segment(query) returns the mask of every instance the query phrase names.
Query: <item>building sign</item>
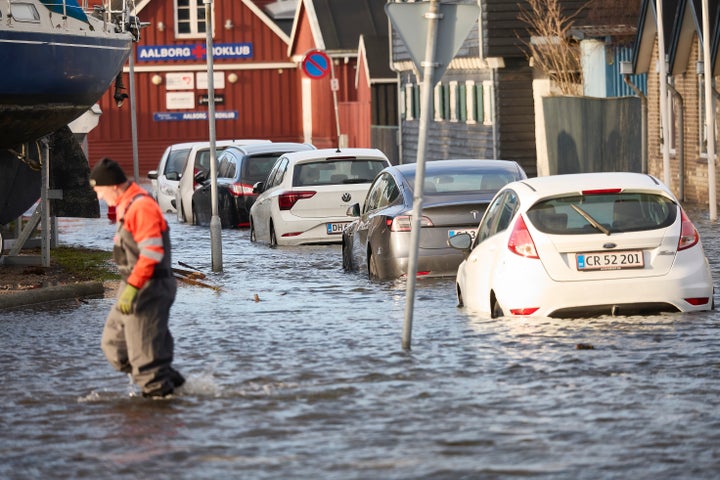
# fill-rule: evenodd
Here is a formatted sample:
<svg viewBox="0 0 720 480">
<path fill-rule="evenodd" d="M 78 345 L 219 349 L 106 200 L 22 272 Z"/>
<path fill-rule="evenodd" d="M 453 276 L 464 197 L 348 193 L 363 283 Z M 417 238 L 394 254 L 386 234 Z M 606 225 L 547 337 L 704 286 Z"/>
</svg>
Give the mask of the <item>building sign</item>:
<svg viewBox="0 0 720 480">
<path fill-rule="evenodd" d="M 207 72 L 196 72 L 196 81 L 197 89 L 208 89 L 208 76 Z M 225 77 L 223 72 L 213 72 L 213 83 L 214 89 L 225 89 Z"/>
<path fill-rule="evenodd" d="M 195 88 L 194 75 L 190 72 L 186 72 L 170 73 L 170 72 L 166 74 L 165 82 L 166 82 L 166 90 L 191 90 Z"/>
<path fill-rule="evenodd" d="M 166 107 L 169 109 L 188 109 L 194 107 L 194 92 L 166 92 Z"/>
<path fill-rule="evenodd" d="M 176 61 L 180 60 L 193 61 L 204 60 L 206 57 L 206 45 L 203 43 L 188 45 L 167 45 L 145 46 L 137 46 L 137 58 L 138 62 L 157 61 Z M 245 42 L 243 43 L 233 43 L 217 44 L 213 46 L 213 59 L 236 59 L 241 58 L 245 59 L 253 57 L 253 43 Z"/>
<path fill-rule="evenodd" d="M 157 122 L 162 121 L 189 121 L 193 120 L 206 121 L 208 118 L 208 112 L 196 111 L 191 111 L 187 112 L 153 112 L 153 120 Z M 236 120 L 238 117 L 238 111 L 215 111 L 215 120 Z"/>
<path fill-rule="evenodd" d="M 198 97 L 198 101 L 199 105 L 203 106 L 209 104 L 209 95 L 205 94 L 203 94 Z M 216 105 L 220 105 L 224 104 L 224 95 L 215 94 L 214 97 L 214 102 Z"/>
</svg>

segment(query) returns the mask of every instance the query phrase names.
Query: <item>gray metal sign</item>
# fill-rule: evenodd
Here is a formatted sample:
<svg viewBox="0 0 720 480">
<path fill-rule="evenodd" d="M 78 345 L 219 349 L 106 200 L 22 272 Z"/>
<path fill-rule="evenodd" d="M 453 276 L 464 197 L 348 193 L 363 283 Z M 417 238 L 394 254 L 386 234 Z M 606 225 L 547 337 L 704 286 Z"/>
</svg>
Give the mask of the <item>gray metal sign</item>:
<svg viewBox="0 0 720 480">
<path fill-rule="evenodd" d="M 439 20 L 437 24 L 436 42 L 432 86 L 440 81 L 449 64 L 468 35 L 473 26 L 479 20 L 480 8 L 475 4 L 439 4 Z M 418 74 L 423 71 L 423 65 L 427 43 L 428 24 L 426 17 L 430 9 L 430 2 L 415 2 L 411 3 L 389 3 L 385 5 L 385 10 L 392 24 L 407 47 Z"/>
</svg>

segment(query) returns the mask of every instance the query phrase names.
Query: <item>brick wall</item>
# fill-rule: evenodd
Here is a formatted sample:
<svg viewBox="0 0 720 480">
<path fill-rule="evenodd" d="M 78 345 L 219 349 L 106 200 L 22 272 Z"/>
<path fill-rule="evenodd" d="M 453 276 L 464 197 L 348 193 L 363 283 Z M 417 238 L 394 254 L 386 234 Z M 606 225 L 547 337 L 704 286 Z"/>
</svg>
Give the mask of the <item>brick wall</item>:
<svg viewBox="0 0 720 480">
<path fill-rule="evenodd" d="M 681 190 L 680 166 L 681 156 L 677 150 L 679 144 L 677 135 L 669 156 L 670 164 L 670 188 L 679 198 L 683 192 L 684 203 L 708 204 L 708 169 L 707 156 L 701 153 L 700 132 L 704 125 L 704 118 L 700 120 L 699 95 L 700 82 L 695 70 L 699 54 L 697 36 L 696 38 L 686 72 L 673 77 L 674 86 L 683 99 L 684 139 L 684 182 Z M 659 76 L 652 67 L 648 77 L 648 172 L 665 182 L 661 141 L 659 94 Z M 651 65 L 657 65 L 657 44 Z M 718 145 L 716 140 L 716 158 L 718 151 Z"/>
</svg>

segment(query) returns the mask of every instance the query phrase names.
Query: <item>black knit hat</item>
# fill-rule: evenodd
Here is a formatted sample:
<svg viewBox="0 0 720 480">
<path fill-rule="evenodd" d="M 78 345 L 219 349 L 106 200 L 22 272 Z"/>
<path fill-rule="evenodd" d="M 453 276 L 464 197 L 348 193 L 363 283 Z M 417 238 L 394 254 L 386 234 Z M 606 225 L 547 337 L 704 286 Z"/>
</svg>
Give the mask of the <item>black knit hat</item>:
<svg viewBox="0 0 720 480">
<path fill-rule="evenodd" d="M 90 175 L 90 186 L 109 186 L 118 185 L 126 182 L 127 178 L 124 172 L 118 163 L 107 157 L 100 160 L 93 169 Z"/>
</svg>

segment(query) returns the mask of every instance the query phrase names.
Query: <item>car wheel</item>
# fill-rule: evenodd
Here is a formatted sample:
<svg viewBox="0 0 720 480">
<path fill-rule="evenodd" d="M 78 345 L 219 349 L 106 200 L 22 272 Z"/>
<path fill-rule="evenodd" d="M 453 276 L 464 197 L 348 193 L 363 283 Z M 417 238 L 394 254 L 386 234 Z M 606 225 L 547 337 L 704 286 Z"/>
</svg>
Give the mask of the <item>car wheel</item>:
<svg viewBox="0 0 720 480">
<path fill-rule="evenodd" d="M 347 272 L 354 270 L 353 265 L 351 252 L 351 248 L 347 244 L 347 242 L 343 238 L 342 246 L 342 250 L 343 270 Z"/>
<path fill-rule="evenodd" d="M 371 280 L 379 280 L 379 273 L 376 260 L 374 255 L 370 252 L 368 252 L 368 275 Z"/>
<path fill-rule="evenodd" d="M 501 307 L 493 294 L 491 298 L 491 318 L 498 318 L 504 316 L 504 313 Z"/>
<path fill-rule="evenodd" d="M 457 307 L 463 307 L 464 305 L 462 294 L 459 284 L 456 284 L 457 303 Z"/>
<path fill-rule="evenodd" d="M 250 240 L 253 244 L 254 243 L 257 241 L 256 236 L 254 225 L 254 224 L 251 217 L 250 222 Z"/>
<path fill-rule="evenodd" d="M 274 227 L 271 222 L 269 230 L 270 232 L 270 246 L 272 247 L 276 247 L 277 245 L 277 241 L 276 234 L 274 228 Z"/>
<path fill-rule="evenodd" d="M 184 223 L 185 221 L 184 215 L 181 203 L 176 201 L 177 205 L 176 211 L 178 224 L 179 223 Z"/>
<path fill-rule="evenodd" d="M 197 207 L 195 203 L 193 201 L 192 208 L 192 224 L 195 225 L 199 225 L 199 217 L 197 211 Z"/>
</svg>

